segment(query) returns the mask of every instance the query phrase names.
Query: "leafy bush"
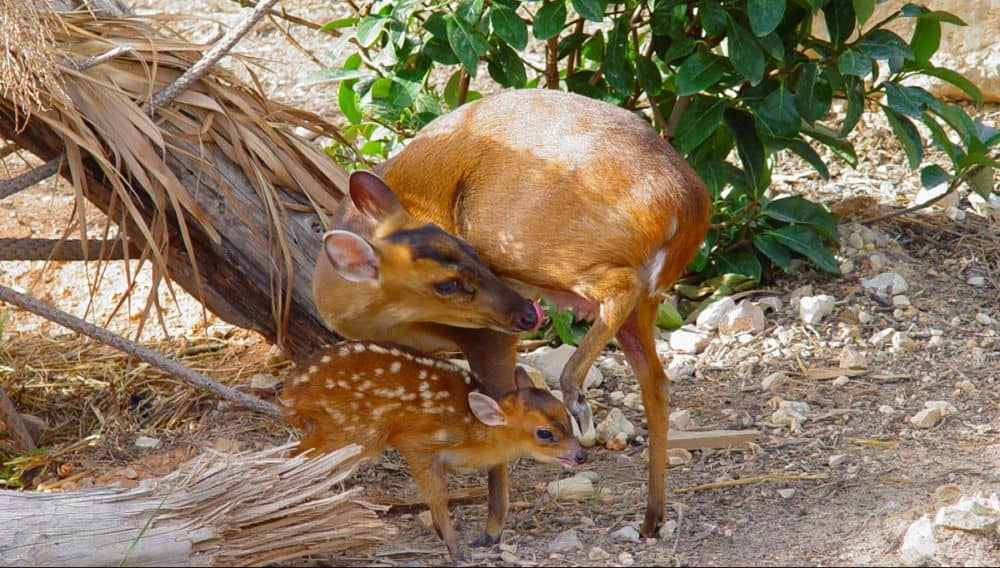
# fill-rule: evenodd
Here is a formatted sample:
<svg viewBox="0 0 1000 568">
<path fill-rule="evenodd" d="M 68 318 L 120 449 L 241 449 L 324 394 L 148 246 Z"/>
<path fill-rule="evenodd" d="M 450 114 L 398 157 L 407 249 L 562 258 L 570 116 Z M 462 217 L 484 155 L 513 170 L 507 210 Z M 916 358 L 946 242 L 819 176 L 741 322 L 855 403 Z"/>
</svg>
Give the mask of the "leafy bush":
<svg viewBox="0 0 1000 568">
<path fill-rule="evenodd" d="M 733 272 L 760 278 L 763 261 L 788 269 L 794 256 L 802 256 L 827 273 L 838 274 L 838 265 L 827 246 L 837 243 L 836 218 L 823 206 L 800 197 L 769 198 L 766 194 L 778 151 L 787 149 L 802 157 L 825 179 L 830 172 L 814 145 L 825 145 L 840 159 L 854 166 L 859 158 L 847 137 L 865 112 L 883 112 L 913 169 L 920 167 L 926 143 L 913 122 L 922 122 L 930 133 L 930 142 L 944 151 L 951 163 L 926 165 L 920 172 L 925 186 L 966 181 L 977 191 L 988 194 L 996 161 L 988 152 L 1000 139 L 998 131 L 973 121 L 961 107 L 938 100 L 922 88 L 904 84 L 908 78 L 923 75 L 947 81 L 981 102 L 979 89 L 955 71 L 934 66 L 930 61 L 939 44 L 942 25 L 965 25 L 957 16 L 910 3 L 881 21 L 870 21 L 877 0 L 670 0 L 611 2 L 603 0 L 465 0 L 458 2 L 377 0 L 362 5 L 352 17 L 331 22 L 325 27 L 343 29 L 351 53 L 342 67 L 326 69 L 312 80 L 339 81 L 338 105 L 350 124 L 345 134 L 356 139 L 358 155 L 345 147 L 330 150 L 351 167 L 360 160 L 385 158 L 426 123 L 446 111 L 481 96 L 469 86 L 483 64 L 493 83 L 506 89 L 543 86 L 568 90 L 638 111 L 674 144 L 705 180 L 714 198 L 714 225 L 691 269 L 707 279 Z M 909 42 L 886 28 L 886 24 L 902 17 L 916 20 Z M 847 100 L 844 113 L 830 112 L 834 98 Z M 814 26 L 822 19 L 828 35 L 814 34 Z"/>
</svg>

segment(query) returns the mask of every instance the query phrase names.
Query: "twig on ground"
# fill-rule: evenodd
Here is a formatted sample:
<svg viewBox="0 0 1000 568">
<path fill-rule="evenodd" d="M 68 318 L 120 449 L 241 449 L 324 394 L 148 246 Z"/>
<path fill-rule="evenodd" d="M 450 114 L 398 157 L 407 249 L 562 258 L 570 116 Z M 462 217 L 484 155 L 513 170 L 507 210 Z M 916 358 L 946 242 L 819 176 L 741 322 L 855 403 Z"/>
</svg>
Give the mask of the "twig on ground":
<svg viewBox="0 0 1000 568">
<path fill-rule="evenodd" d="M 678 488 L 673 491 L 676 493 L 682 493 L 702 491 L 721 488 L 739 486 L 753 484 L 768 481 L 778 481 L 782 482 L 791 481 L 802 481 L 825 480 L 830 476 L 821 472 L 820 474 L 779 474 L 755 476 L 739 479 L 714 482 L 691 487 Z"/>
</svg>

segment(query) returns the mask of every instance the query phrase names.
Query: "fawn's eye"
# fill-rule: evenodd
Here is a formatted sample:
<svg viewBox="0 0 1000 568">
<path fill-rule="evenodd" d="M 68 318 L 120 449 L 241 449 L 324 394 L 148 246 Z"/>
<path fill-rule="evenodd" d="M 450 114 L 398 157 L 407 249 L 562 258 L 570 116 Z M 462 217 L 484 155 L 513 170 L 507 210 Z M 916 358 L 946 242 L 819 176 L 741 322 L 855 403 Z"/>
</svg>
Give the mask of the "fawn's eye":
<svg viewBox="0 0 1000 568">
<path fill-rule="evenodd" d="M 434 284 L 434 288 L 437 293 L 441 295 L 452 295 L 462 289 L 462 285 L 458 280 L 452 279 Z"/>
<path fill-rule="evenodd" d="M 537 428 L 536 431 L 536 436 L 539 440 L 543 441 L 548 442 L 554 441 L 554 437 L 553 432 L 545 428 Z"/>
</svg>

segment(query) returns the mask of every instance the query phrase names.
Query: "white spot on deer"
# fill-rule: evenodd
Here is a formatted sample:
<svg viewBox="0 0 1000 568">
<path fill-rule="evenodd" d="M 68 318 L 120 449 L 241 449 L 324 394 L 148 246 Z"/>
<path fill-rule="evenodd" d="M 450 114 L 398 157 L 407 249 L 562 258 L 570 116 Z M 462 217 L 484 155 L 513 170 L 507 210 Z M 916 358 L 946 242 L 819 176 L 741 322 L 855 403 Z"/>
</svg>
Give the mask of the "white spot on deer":
<svg viewBox="0 0 1000 568">
<path fill-rule="evenodd" d="M 349 388 L 349 384 L 345 381 L 343 380 L 339 380 L 338 382 L 337 380 L 337 385 L 341 388 L 347 389 Z"/>
<path fill-rule="evenodd" d="M 323 355 L 321 358 L 321 362 L 325 364 L 331 363 L 332 359 L 329 355 Z"/>
<path fill-rule="evenodd" d="M 384 369 L 379 367 L 374 369 L 373 372 L 376 377 L 381 376 L 385 373 Z"/>
<path fill-rule="evenodd" d="M 426 380 L 428 376 L 428 371 L 421 369 L 418 374 L 418 379 L 422 380 Z"/>
<path fill-rule="evenodd" d="M 387 398 L 392 397 L 392 391 L 384 388 L 378 388 L 373 390 L 373 394 L 380 397 Z"/>
<path fill-rule="evenodd" d="M 667 251 L 661 247 L 653 256 L 650 260 L 645 269 L 647 282 L 647 290 L 652 293 L 656 292 L 658 277 L 665 263 Z M 676 224 L 676 220 L 672 222 Z"/>
<path fill-rule="evenodd" d="M 387 349 L 383 347 L 378 345 L 373 344 L 369 346 L 369 349 L 373 352 L 381 354 L 387 354 L 388 350 Z"/>
<path fill-rule="evenodd" d="M 351 380 L 357 382 L 355 381 L 361 380 L 359 379 L 363 376 L 359 373 L 353 373 L 351 376 Z"/>
<path fill-rule="evenodd" d="M 446 408 L 449 413 L 455 413 L 455 407 L 451 405 L 448 405 Z"/>
<path fill-rule="evenodd" d="M 402 353 L 399 349 L 395 348 L 390 348 L 388 351 L 389 354 L 394 357 L 399 357 Z"/>
<path fill-rule="evenodd" d="M 426 399 L 421 403 L 421 407 L 425 409 L 428 409 L 436 405 L 434 403 L 431 399 Z"/>
<path fill-rule="evenodd" d="M 414 400 L 417 396 L 416 393 L 409 393 L 400 397 L 401 400 L 406 401 Z"/>
<path fill-rule="evenodd" d="M 355 392 L 353 393 L 355 398 L 360 399 L 364 398 L 364 393 L 360 392 Z"/>
<path fill-rule="evenodd" d="M 319 369 L 317 365 L 311 365 L 308 370 L 308 374 L 312 375 L 313 374 L 317 373 Z"/>
<path fill-rule="evenodd" d="M 304 374 L 303 374 L 293 380 L 293 384 L 296 385 L 307 383 L 310 381 L 310 377 L 308 375 Z"/>
<path fill-rule="evenodd" d="M 380 406 L 372 411 L 372 416 L 377 419 L 380 419 L 383 414 L 397 409 L 402 406 L 398 403 L 388 403 Z"/>
<path fill-rule="evenodd" d="M 442 390 L 442 391 L 437 392 L 434 399 L 439 400 L 446 399 L 450 397 L 450 392 L 446 390 Z"/>
<path fill-rule="evenodd" d="M 440 429 L 435 431 L 432 437 L 434 441 L 441 443 L 447 442 L 450 434 L 447 429 Z"/>
<path fill-rule="evenodd" d="M 436 374 L 431 374 L 430 379 L 430 380 L 434 381 L 438 381 L 439 380 L 439 376 Z"/>
<path fill-rule="evenodd" d="M 359 406 L 358 402 L 354 401 L 351 401 L 350 404 L 350 409 L 353 411 L 357 411 L 359 407 Z"/>
<path fill-rule="evenodd" d="M 360 391 L 365 391 L 374 386 L 372 382 L 369 380 L 365 380 L 364 382 L 357 386 L 357 390 Z"/>
<path fill-rule="evenodd" d="M 401 367 L 401 363 L 398 361 L 393 361 L 390 365 L 389 369 L 390 373 L 397 373 L 400 371 Z"/>
<path fill-rule="evenodd" d="M 335 383 L 333 379 L 327 378 L 325 381 L 325 388 L 328 390 L 333 390 L 335 387 Z"/>
<path fill-rule="evenodd" d="M 355 343 L 352 347 L 354 352 L 359 353 L 366 351 L 366 345 L 361 343 Z"/>
<path fill-rule="evenodd" d="M 428 383 L 424 382 L 421 382 L 418 387 L 418 391 L 422 392 L 427 391 L 429 387 Z"/>
<path fill-rule="evenodd" d="M 415 359 L 417 363 L 429 367 L 435 366 L 435 360 L 431 358 L 419 357 Z"/>
<path fill-rule="evenodd" d="M 472 384 L 471 383 L 471 376 L 467 374 L 464 377 L 464 381 L 466 385 Z"/>
<path fill-rule="evenodd" d="M 440 369 L 448 371 L 455 370 L 455 366 L 447 362 L 443 361 L 436 361 L 435 366 Z"/>
<path fill-rule="evenodd" d="M 420 393 L 420 397 L 425 400 L 429 400 L 433 399 L 434 395 L 434 393 L 429 391 L 423 391 L 421 392 Z"/>
<path fill-rule="evenodd" d="M 470 416 L 466 416 L 463 418 L 463 422 L 466 424 L 470 424 L 471 422 L 471 418 Z"/>
<path fill-rule="evenodd" d="M 342 346 L 338 351 L 338 355 L 341 357 L 345 357 L 349 355 L 350 351 L 349 347 L 345 346 Z"/>
</svg>

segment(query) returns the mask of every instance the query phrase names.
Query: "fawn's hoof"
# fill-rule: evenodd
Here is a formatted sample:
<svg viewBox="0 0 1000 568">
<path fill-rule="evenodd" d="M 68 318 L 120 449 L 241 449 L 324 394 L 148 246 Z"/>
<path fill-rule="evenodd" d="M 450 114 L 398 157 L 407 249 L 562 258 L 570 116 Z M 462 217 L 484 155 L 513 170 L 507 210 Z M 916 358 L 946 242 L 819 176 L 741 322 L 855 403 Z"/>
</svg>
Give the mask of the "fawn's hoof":
<svg viewBox="0 0 1000 568">
<path fill-rule="evenodd" d="M 486 533 L 484 533 L 470 543 L 471 548 L 472 547 L 480 548 L 489 547 L 495 544 L 499 541 L 499 536 L 492 536 Z"/>
</svg>

